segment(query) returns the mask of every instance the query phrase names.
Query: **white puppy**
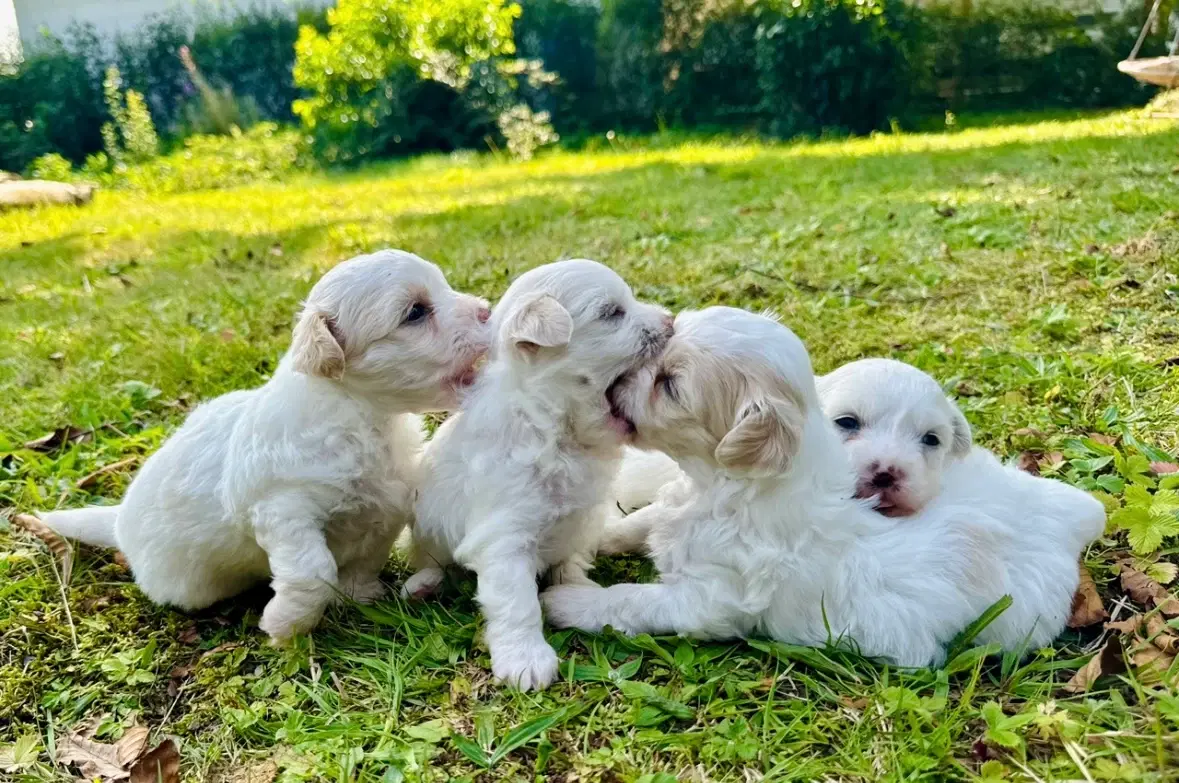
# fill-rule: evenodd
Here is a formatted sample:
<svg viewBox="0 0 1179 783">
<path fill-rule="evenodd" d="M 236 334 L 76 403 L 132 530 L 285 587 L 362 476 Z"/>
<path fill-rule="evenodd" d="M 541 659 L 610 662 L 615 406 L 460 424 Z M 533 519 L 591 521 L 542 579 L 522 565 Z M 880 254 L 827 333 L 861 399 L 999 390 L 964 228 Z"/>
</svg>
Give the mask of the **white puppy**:
<svg viewBox="0 0 1179 783">
<path fill-rule="evenodd" d="M 416 412 L 456 408 L 458 389 L 472 381 L 474 364 L 489 346 L 488 310 L 482 300 L 453 291 L 437 267 L 407 252 L 386 251 L 345 261 L 328 272 L 311 290 L 294 331 L 293 343 L 270 380 L 258 389 L 229 393 L 201 406 L 140 470 L 120 505 L 47 513 L 43 520 L 61 534 L 95 545 L 118 547 L 127 557 L 138 585 L 154 601 L 190 610 L 206 607 L 270 576 L 275 595 L 266 606 L 259 626 L 277 643 L 314 626 L 337 589 L 359 601 L 375 599 L 383 590 L 378 578 L 394 540 L 410 517 L 422 436 Z"/>
<path fill-rule="evenodd" d="M 932 377 L 904 362 L 876 358 L 848 363 L 816 381 L 822 408 L 838 428 L 857 474 L 856 497 L 875 499 L 877 511 L 887 516 L 910 516 L 938 494 L 945 467 L 971 452 L 972 432 L 964 416 Z"/>
<path fill-rule="evenodd" d="M 486 637 L 496 678 L 521 689 L 546 687 L 557 673 L 557 655 L 544 639 L 536 578 L 552 566 L 556 582 L 585 581 L 605 516 L 605 501 L 621 452 L 626 422 L 612 415 L 605 392 L 618 377 L 661 352 L 670 334 L 671 319 L 662 309 L 637 301 L 626 283 L 614 272 L 593 261 L 573 260 L 538 267 L 517 278 L 496 307 L 492 318 L 493 340 L 488 365 L 459 412 L 441 427 L 423 456 L 424 479 L 416 508 L 414 565 L 422 569 L 406 583 L 406 592 L 421 597 L 438 587 L 444 567 L 454 561 L 478 574 L 477 598 L 486 616 Z"/>
<path fill-rule="evenodd" d="M 647 542 L 661 575 L 658 584 L 621 584 L 608 587 L 557 585 L 543 596 L 549 618 L 556 626 L 597 630 L 608 624 L 627 633 L 680 633 L 709 639 L 760 632 L 790 643 L 820 645 L 834 638 L 847 638 L 864 653 L 910 667 L 937 662 L 944 656 L 944 645 L 1008 590 L 1003 562 L 1019 545 L 1009 527 L 966 506 L 954 506 L 898 524 L 872 511 L 870 502 L 853 498 L 855 479 L 845 448 L 821 408 L 806 348 L 788 329 L 768 318 L 729 308 L 714 308 L 677 317 L 675 334 L 662 358 L 614 388 L 615 409 L 633 422 L 637 447 L 662 450 L 674 457 L 687 475 L 654 504 L 638 512 L 653 529 Z"/>
<path fill-rule="evenodd" d="M 823 409 L 841 434 L 857 475 L 857 496 L 878 500 L 877 511 L 889 516 L 938 518 L 967 506 L 1004 524 L 1016 545 L 1003 555 L 1003 566 L 1013 605 L 979 636 L 981 641 L 1001 643 L 1006 649 L 1034 649 L 1048 643 L 1064 629 L 1078 580 L 1077 557 L 1104 530 L 1105 510 L 1091 495 L 1058 481 L 1032 476 L 1012 466 L 1004 466 L 989 451 L 970 447 L 970 430 L 961 414 L 932 377 L 911 365 L 887 359 L 868 359 L 850 363 L 817 380 Z"/>
</svg>

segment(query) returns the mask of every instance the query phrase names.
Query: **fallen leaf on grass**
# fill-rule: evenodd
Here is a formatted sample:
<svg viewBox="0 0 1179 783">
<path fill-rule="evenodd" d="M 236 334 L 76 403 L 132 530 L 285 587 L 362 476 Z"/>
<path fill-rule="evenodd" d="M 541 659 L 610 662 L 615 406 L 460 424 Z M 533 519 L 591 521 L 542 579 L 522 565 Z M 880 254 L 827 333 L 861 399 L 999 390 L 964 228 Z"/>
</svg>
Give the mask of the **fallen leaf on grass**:
<svg viewBox="0 0 1179 783">
<path fill-rule="evenodd" d="M 68 542 L 37 517 L 29 514 L 18 514 L 13 517 L 13 521 L 16 525 L 45 543 L 52 553 L 60 563 L 62 584 L 68 584 L 72 573 L 73 550 Z"/>
<path fill-rule="evenodd" d="M 1124 634 L 1130 635 L 1134 634 L 1144 621 L 1144 615 L 1136 614 L 1124 620 L 1113 622 L 1109 622 L 1104 625 L 1106 630 L 1115 631 Z"/>
<path fill-rule="evenodd" d="M 177 638 L 180 643 L 190 645 L 200 642 L 201 638 L 198 630 L 195 624 L 191 624 L 181 631 Z"/>
<path fill-rule="evenodd" d="M 1042 455 L 1034 452 L 1026 451 L 1020 454 L 1017 460 L 1016 465 L 1019 470 L 1036 476 L 1040 475 L 1039 459 Z"/>
<path fill-rule="evenodd" d="M 236 770 L 226 779 L 226 783 L 273 783 L 277 776 L 279 770 L 277 764 L 272 760 L 267 760 Z"/>
<path fill-rule="evenodd" d="M 1089 626 L 1105 620 L 1108 616 L 1094 582 L 1087 568 L 1082 564 L 1078 564 L 1080 579 L 1078 587 L 1074 596 L 1070 616 L 1066 625 L 1071 628 L 1080 628 Z"/>
<path fill-rule="evenodd" d="M 166 739 L 149 752 L 141 757 L 130 770 L 130 783 L 180 783 L 180 756 L 175 744 L 171 739 Z"/>
<path fill-rule="evenodd" d="M 1166 475 L 1175 473 L 1179 473 L 1179 464 L 1171 462 L 1160 462 L 1156 461 L 1150 463 L 1151 470 L 1157 475 Z"/>
<path fill-rule="evenodd" d="M 76 487 L 80 489 L 84 489 L 90 487 L 101 477 L 138 463 L 140 457 L 136 456 L 124 459 L 104 466 L 85 476 L 77 482 Z"/>
<path fill-rule="evenodd" d="M 1088 433 L 1088 438 L 1098 443 L 1109 446 L 1115 446 L 1118 438 L 1105 434 L 1093 432 Z"/>
<path fill-rule="evenodd" d="M 1073 693 L 1086 693 L 1100 677 L 1125 671 L 1125 662 L 1120 642 L 1116 639 L 1110 639 L 1102 647 L 1064 686 L 1064 690 Z"/>
<path fill-rule="evenodd" d="M 82 732 L 71 732 L 61 739 L 57 746 L 56 761 L 60 764 L 75 764 L 86 778 L 100 777 L 104 780 L 122 780 L 131 776 L 130 768 L 143 754 L 146 748 L 149 732 L 145 727 L 133 726 L 124 732 L 123 736 L 114 744 L 101 743 L 87 737 L 92 729 L 88 727 Z"/>
<path fill-rule="evenodd" d="M 1158 614 L 1153 614 L 1146 618 L 1146 635 L 1151 644 L 1163 652 L 1174 655 L 1179 652 L 1179 635 Z"/>
<path fill-rule="evenodd" d="M 236 642 L 229 642 L 217 646 L 203 653 L 201 657 L 202 659 L 240 647 L 243 644 Z"/>
<path fill-rule="evenodd" d="M 66 444 L 89 439 L 93 434 L 92 430 L 68 426 L 59 428 L 39 438 L 26 442 L 23 447 L 30 450 L 47 453 L 55 451 Z"/>
<path fill-rule="evenodd" d="M 1135 668 L 1136 675 L 1146 684 L 1164 683 L 1170 685 L 1167 676 L 1175 660 L 1175 655 L 1169 654 L 1159 649 L 1153 645 L 1144 643 L 1131 654 L 1131 661 Z"/>
<path fill-rule="evenodd" d="M 1157 607 L 1162 614 L 1171 617 L 1179 616 L 1179 600 L 1170 595 L 1164 587 L 1147 575 L 1136 569 L 1127 561 L 1120 562 L 1120 579 L 1123 590 L 1137 603 L 1147 608 Z"/>
</svg>

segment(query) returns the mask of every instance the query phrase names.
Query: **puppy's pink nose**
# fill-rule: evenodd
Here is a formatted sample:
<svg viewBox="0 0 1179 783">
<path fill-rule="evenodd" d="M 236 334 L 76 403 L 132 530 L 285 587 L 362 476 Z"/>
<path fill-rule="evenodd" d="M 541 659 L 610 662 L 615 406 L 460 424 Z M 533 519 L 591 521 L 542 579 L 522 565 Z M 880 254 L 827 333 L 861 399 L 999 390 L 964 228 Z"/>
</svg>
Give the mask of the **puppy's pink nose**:
<svg viewBox="0 0 1179 783">
<path fill-rule="evenodd" d="M 487 307 L 480 307 L 475 315 L 480 323 L 486 323 L 491 318 L 491 310 Z"/>
</svg>

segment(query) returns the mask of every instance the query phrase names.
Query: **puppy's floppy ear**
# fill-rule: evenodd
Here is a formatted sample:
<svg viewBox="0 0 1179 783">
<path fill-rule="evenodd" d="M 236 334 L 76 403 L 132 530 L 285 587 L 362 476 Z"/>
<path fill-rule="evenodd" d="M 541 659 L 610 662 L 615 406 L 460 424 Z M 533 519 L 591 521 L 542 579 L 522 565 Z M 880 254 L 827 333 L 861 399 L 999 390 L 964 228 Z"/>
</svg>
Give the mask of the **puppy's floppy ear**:
<svg viewBox="0 0 1179 783">
<path fill-rule="evenodd" d="M 334 320 L 326 313 L 310 309 L 305 309 L 295 327 L 292 348 L 295 369 L 305 374 L 335 379 L 341 378 L 344 372 L 345 364 L 344 344 Z"/>
<path fill-rule="evenodd" d="M 966 418 L 952 400 L 947 400 L 950 406 L 953 436 L 951 448 L 951 455 L 958 457 L 964 457 L 969 453 L 972 447 L 972 430 Z"/>
<path fill-rule="evenodd" d="M 551 295 L 541 294 L 523 302 L 509 315 L 504 327 L 507 340 L 525 353 L 534 353 L 541 347 L 548 348 L 567 346 L 571 338 L 573 329 L 573 321 L 569 312 Z"/>
<path fill-rule="evenodd" d="M 777 398 L 765 398 L 746 403 L 739 412 L 735 424 L 715 448 L 714 456 L 719 464 L 735 474 L 753 478 L 767 477 L 787 472 L 799 449 L 805 416 L 796 401 Z"/>
</svg>

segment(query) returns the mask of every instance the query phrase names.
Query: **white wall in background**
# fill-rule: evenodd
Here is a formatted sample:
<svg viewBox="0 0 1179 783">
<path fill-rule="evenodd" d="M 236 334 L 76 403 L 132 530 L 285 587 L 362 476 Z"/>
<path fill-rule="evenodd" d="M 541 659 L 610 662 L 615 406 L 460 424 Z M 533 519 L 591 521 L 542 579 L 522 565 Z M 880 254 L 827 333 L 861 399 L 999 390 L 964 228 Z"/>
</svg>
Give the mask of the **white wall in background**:
<svg viewBox="0 0 1179 783">
<path fill-rule="evenodd" d="M 245 0 L 239 2 L 226 2 L 222 0 L 15 0 L 16 17 L 20 28 L 20 37 L 26 41 L 32 40 L 38 36 L 40 28 L 44 27 L 57 34 L 62 34 L 73 21 L 92 23 L 103 35 L 134 28 L 145 16 L 179 7 L 191 11 L 198 7 L 214 9 L 229 9 L 268 6 L 325 6 L 334 4 L 334 0 Z M 5 4 L 12 4 L 14 0 L 0 0 L 0 29 L 2 29 Z"/>
</svg>

